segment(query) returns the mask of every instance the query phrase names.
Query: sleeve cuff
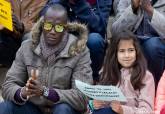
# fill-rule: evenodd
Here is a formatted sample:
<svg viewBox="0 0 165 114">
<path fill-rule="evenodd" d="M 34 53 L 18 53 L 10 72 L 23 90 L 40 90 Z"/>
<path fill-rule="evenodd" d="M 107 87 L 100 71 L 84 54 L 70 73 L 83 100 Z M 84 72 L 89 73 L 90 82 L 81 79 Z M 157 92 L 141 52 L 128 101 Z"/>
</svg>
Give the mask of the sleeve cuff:
<svg viewBox="0 0 165 114">
<path fill-rule="evenodd" d="M 59 101 L 60 98 L 57 92 L 52 88 L 51 89 L 50 87 L 49 92 L 47 99 L 52 101 L 55 102 Z"/>
<path fill-rule="evenodd" d="M 15 99 L 16 103 L 21 103 L 21 104 L 27 101 L 27 99 L 25 99 L 21 96 L 21 92 L 22 88 L 19 88 L 16 92 L 14 96 L 14 101 Z"/>
</svg>

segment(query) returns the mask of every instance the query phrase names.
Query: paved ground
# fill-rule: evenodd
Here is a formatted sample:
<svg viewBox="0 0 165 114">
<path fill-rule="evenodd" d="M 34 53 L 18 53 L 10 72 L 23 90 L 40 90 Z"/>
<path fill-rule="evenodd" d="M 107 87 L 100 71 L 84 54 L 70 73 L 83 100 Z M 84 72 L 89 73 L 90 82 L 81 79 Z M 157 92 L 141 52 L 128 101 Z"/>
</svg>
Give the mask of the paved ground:
<svg viewBox="0 0 165 114">
<path fill-rule="evenodd" d="M 2 103 L 3 99 L 0 95 L 0 103 L 1 101 Z M 1 95 L 1 91 L 0 89 L 0 93 Z"/>
<path fill-rule="evenodd" d="M 9 68 L 5 68 L 1 67 L 0 70 L 0 103 L 2 101 L 1 92 L 1 86 L 4 80 L 6 73 L 8 69 Z"/>
</svg>

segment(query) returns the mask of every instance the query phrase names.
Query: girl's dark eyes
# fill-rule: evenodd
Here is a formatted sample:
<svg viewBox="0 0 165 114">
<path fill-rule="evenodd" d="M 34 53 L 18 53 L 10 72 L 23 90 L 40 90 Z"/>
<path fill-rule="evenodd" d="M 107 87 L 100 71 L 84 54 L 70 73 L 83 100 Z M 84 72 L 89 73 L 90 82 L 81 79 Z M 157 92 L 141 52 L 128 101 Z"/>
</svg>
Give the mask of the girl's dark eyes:
<svg viewBox="0 0 165 114">
<path fill-rule="evenodd" d="M 135 49 L 129 49 L 129 51 L 135 51 Z"/>
<path fill-rule="evenodd" d="M 124 52 L 125 50 L 120 49 L 119 52 Z"/>
<path fill-rule="evenodd" d="M 127 50 L 123 49 L 119 49 L 119 52 L 125 52 Z M 128 51 L 132 52 L 136 50 L 134 49 L 128 49 Z"/>
</svg>

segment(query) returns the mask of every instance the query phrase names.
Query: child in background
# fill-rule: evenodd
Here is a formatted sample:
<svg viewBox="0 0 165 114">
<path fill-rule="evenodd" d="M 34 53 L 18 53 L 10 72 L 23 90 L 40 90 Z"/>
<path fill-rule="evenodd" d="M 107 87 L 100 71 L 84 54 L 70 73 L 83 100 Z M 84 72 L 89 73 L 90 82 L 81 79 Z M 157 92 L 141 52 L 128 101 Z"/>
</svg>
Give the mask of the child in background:
<svg viewBox="0 0 165 114">
<path fill-rule="evenodd" d="M 127 102 L 123 103 L 122 103 L 118 101 L 104 102 L 106 101 L 93 100 L 89 102 L 89 107 L 94 110 L 92 110 L 92 114 L 149 114 L 153 113 L 154 104 L 155 86 L 154 79 L 152 75 L 147 69 L 147 64 L 139 45 L 136 37 L 131 32 L 127 31 L 123 31 L 119 33 L 117 34 L 119 35 L 114 35 L 112 39 L 113 39 L 107 51 L 107 54 L 104 63 L 101 80 L 100 80 L 99 84 L 104 85 L 111 85 L 119 87 L 127 99 Z"/>
<path fill-rule="evenodd" d="M 165 69 L 164 72 L 162 76 L 161 77 L 160 81 L 159 81 L 156 95 L 155 106 L 155 114 L 165 114 Z"/>
</svg>

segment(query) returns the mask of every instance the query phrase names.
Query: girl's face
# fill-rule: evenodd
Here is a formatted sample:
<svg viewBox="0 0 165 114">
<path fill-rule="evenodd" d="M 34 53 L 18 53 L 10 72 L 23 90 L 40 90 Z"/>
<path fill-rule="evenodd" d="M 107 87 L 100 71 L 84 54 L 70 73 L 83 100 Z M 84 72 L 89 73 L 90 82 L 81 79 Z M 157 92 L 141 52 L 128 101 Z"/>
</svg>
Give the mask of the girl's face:
<svg viewBox="0 0 165 114">
<path fill-rule="evenodd" d="M 136 50 L 133 44 L 133 40 L 120 40 L 118 45 L 117 58 L 120 65 L 125 68 L 128 68 L 132 66 L 136 59 Z"/>
</svg>

